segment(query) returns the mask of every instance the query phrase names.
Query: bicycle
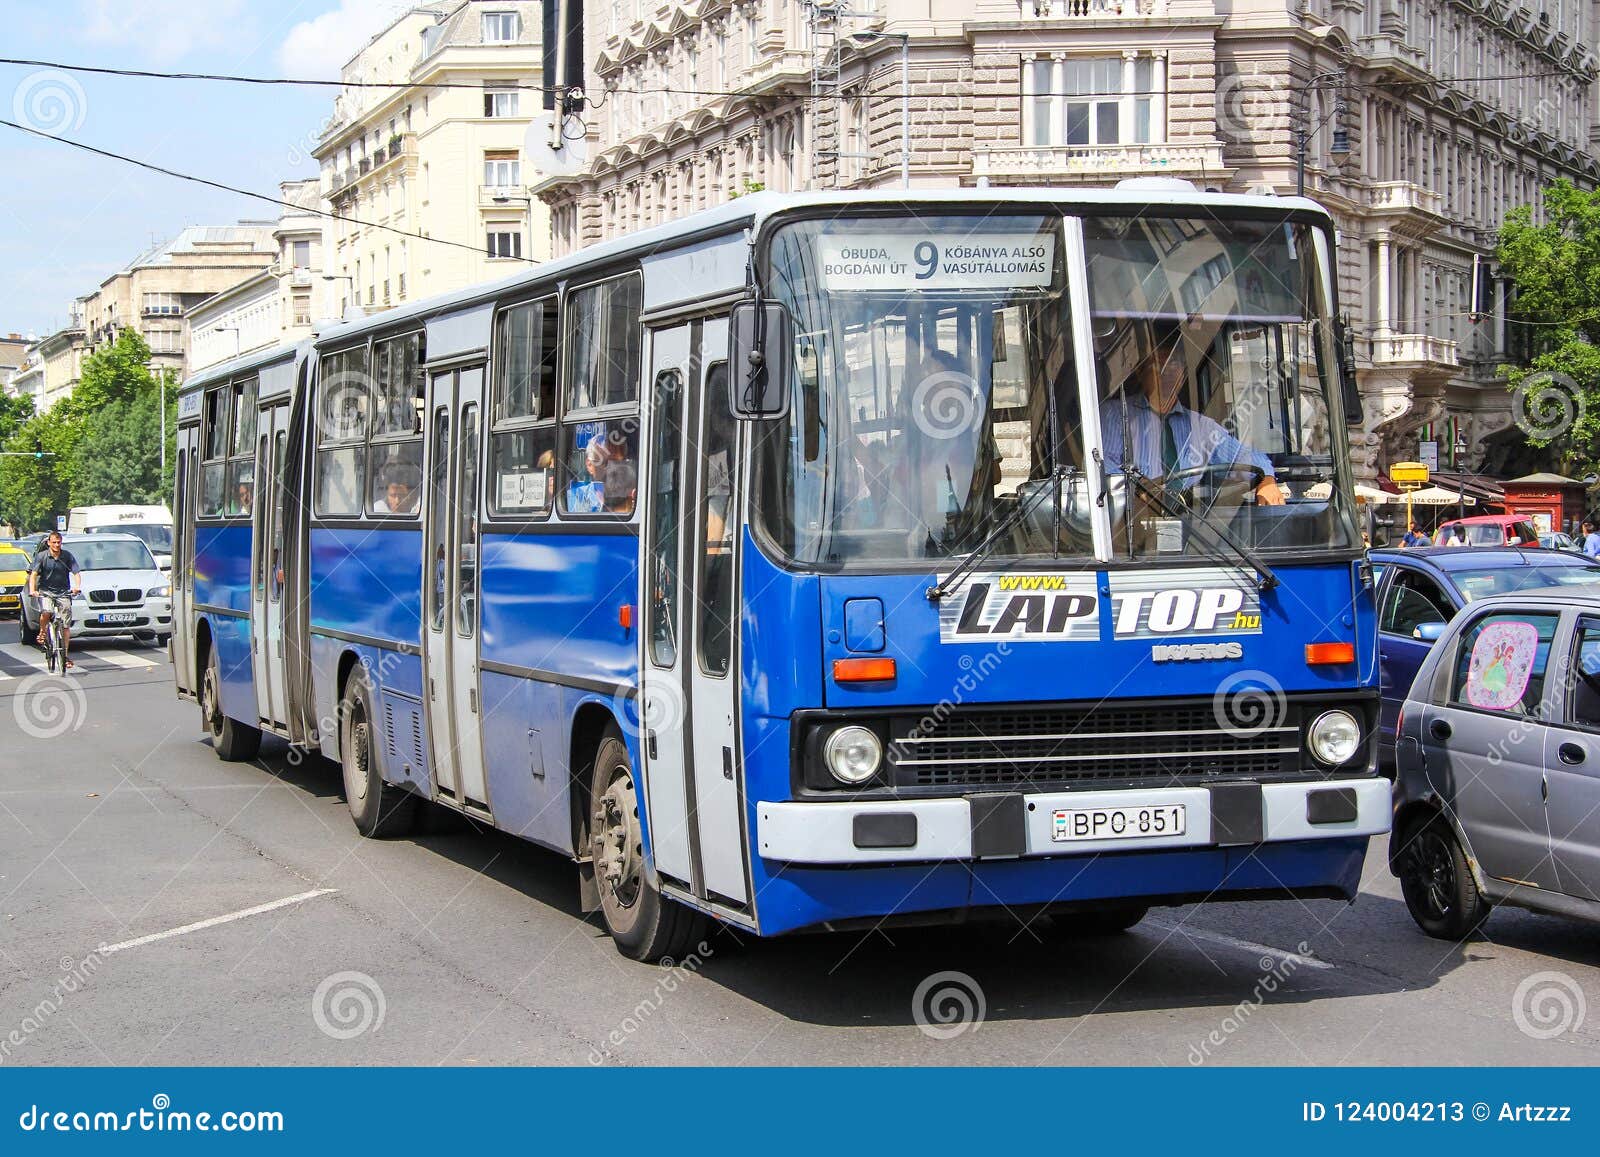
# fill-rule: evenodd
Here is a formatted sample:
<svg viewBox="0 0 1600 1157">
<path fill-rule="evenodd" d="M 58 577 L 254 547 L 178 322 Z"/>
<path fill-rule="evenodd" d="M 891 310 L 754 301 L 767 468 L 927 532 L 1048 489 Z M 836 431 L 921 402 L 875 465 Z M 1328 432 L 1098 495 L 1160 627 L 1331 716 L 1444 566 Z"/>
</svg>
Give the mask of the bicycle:
<svg viewBox="0 0 1600 1157">
<path fill-rule="evenodd" d="M 65 672 L 65 656 L 66 644 L 64 634 L 66 629 L 59 606 L 52 605 L 50 621 L 44 628 L 44 646 L 47 672 L 52 674 Z M 48 596 L 40 596 L 41 615 Z"/>
</svg>

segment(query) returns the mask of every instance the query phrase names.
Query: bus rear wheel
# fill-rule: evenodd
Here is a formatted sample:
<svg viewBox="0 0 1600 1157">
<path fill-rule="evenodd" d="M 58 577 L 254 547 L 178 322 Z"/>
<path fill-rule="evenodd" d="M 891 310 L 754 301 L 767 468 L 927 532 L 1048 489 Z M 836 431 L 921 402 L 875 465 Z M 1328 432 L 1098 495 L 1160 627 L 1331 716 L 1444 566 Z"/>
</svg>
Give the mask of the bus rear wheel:
<svg viewBox="0 0 1600 1157">
<path fill-rule="evenodd" d="M 357 668 L 352 674 L 346 687 L 341 714 L 340 754 L 346 801 L 354 823 L 361 835 L 371 838 L 383 838 L 403 835 L 410 831 L 416 818 L 418 800 L 416 796 L 383 780 L 376 742 L 372 692 L 361 669 Z"/>
<path fill-rule="evenodd" d="M 211 737 L 214 750 L 221 760 L 232 762 L 253 759 L 259 752 L 262 736 L 259 729 L 228 717 L 223 712 L 220 701 L 220 665 L 214 646 L 209 655 L 201 687 L 200 705 L 204 726 Z"/>
<path fill-rule="evenodd" d="M 653 962 L 666 958 L 681 958 L 705 936 L 708 927 L 704 916 L 662 894 L 646 870 L 636 782 L 627 749 L 619 734 L 611 732 L 599 743 L 590 780 L 589 836 L 594 873 L 606 926 L 619 952 L 632 959 Z"/>
</svg>

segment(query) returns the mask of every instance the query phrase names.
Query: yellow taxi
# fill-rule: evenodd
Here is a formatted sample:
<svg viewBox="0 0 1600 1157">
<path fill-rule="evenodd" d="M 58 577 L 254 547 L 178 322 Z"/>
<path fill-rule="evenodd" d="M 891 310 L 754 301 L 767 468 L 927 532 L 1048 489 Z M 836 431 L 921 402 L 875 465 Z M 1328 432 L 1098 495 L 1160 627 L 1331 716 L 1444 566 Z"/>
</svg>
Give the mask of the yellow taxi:
<svg viewBox="0 0 1600 1157">
<path fill-rule="evenodd" d="M 26 586 L 30 556 L 25 549 L 0 541 L 0 615 L 7 615 L 19 612 L 21 608 L 21 598 Z"/>
</svg>

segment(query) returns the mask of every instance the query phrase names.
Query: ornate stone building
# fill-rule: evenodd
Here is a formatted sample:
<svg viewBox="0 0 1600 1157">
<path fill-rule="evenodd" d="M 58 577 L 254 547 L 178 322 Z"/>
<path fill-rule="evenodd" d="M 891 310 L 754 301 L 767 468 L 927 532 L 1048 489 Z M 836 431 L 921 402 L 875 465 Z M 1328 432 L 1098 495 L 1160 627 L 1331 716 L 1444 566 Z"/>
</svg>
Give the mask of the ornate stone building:
<svg viewBox="0 0 1600 1157">
<path fill-rule="evenodd" d="M 549 208 L 555 254 L 716 204 L 753 188 L 886 187 L 901 182 L 902 107 L 909 108 L 909 180 L 919 188 L 991 184 L 1109 184 L 1130 176 L 1181 176 L 1204 188 L 1294 193 L 1299 182 L 1338 216 L 1342 236 L 1341 305 L 1352 320 L 1368 417 L 1358 442 L 1358 472 L 1370 477 L 1390 461 L 1417 457 L 1419 438 L 1436 440 L 1447 468 L 1459 437 L 1479 464 L 1482 443 L 1510 425 L 1510 401 L 1496 370 L 1516 335 L 1503 323 L 1504 295 L 1487 266 L 1474 276 L 1504 212 L 1559 175 L 1587 185 L 1600 180 L 1595 0 L 887 0 L 716 0 L 658 5 L 652 0 L 584 1 L 587 105 L 572 123 L 588 152 L 574 173 L 547 178 L 534 189 Z M 901 38 L 908 42 L 908 93 L 901 92 Z"/>
</svg>

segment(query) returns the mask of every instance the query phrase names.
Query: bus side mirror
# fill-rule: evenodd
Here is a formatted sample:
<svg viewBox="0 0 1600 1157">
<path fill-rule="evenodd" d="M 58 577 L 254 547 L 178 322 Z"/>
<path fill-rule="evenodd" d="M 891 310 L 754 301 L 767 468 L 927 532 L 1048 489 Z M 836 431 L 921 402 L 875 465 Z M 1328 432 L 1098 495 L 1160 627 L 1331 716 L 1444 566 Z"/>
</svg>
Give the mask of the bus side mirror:
<svg viewBox="0 0 1600 1157">
<path fill-rule="evenodd" d="M 786 308 L 779 303 L 764 301 L 759 303 L 745 302 L 735 306 L 731 315 L 729 361 L 731 410 L 736 419 L 767 420 L 784 416 L 788 412 L 792 341 L 792 323 Z"/>
<path fill-rule="evenodd" d="M 1389 545 L 1393 524 L 1393 519 L 1388 517 L 1378 517 L 1376 510 L 1368 503 L 1366 509 L 1366 531 L 1369 545 L 1377 549 Z"/>
<path fill-rule="evenodd" d="M 1335 321 L 1334 333 L 1338 355 L 1338 366 L 1347 426 L 1360 426 L 1364 424 L 1364 409 L 1357 376 L 1354 338 L 1347 315 Z"/>
</svg>

